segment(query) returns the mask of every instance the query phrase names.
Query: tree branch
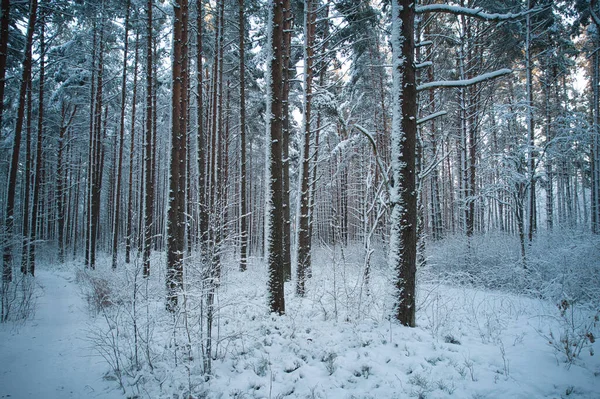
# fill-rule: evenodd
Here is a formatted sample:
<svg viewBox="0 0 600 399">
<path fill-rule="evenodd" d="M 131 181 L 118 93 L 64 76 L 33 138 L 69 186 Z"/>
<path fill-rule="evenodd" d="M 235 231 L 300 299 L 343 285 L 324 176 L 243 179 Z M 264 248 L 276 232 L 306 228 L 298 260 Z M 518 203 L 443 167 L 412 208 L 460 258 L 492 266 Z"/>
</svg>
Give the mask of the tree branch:
<svg viewBox="0 0 600 399">
<path fill-rule="evenodd" d="M 531 13 L 540 11 L 540 8 L 533 9 L 519 13 L 507 13 L 503 14 L 495 13 L 487 13 L 481 8 L 470 8 L 445 4 L 429 4 L 431 5 L 417 6 L 414 11 L 419 14 L 433 12 L 441 12 L 478 18 L 490 21 L 502 21 L 511 20 L 523 17 Z"/>
<path fill-rule="evenodd" d="M 419 125 L 427 122 L 440 116 L 446 115 L 447 113 L 447 111 L 438 111 L 438 112 L 431 114 L 423 118 L 417 120 L 417 125 Z"/>
<path fill-rule="evenodd" d="M 355 123 L 354 127 L 365 136 L 366 136 L 372 146 L 373 152 L 382 175 L 384 179 L 386 185 L 389 189 L 391 188 L 386 170 L 380 157 L 377 150 L 376 143 L 373 137 L 370 132 L 369 132 L 363 127 Z"/>
<path fill-rule="evenodd" d="M 469 86 L 489 80 L 497 78 L 512 73 L 511 69 L 504 68 L 493 72 L 483 74 L 470 79 L 460 80 L 436 81 L 426 83 L 422 84 L 417 87 L 417 91 L 421 91 L 425 90 L 441 88 L 449 88 L 464 87 Z"/>
</svg>

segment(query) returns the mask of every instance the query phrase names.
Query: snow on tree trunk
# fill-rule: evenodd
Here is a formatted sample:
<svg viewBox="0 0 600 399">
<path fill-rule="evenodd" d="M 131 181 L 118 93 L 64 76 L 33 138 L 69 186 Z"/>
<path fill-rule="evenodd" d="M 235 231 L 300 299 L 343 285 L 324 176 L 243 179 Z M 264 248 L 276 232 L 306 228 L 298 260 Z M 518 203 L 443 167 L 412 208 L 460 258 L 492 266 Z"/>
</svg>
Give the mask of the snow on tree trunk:
<svg viewBox="0 0 600 399">
<path fill-rule="evenodd" d="M 186 221 L 185 192 L 187 114 L 188 48 L 187 32 L 188 14 L 188 0 L 177 0 L 174 9 L 174 17 L 172 83 L 172 113 L 170 185 L 167 230 L 167 272 L 166 279 L 167 291 L 166 306 L 168 311 L 175 312 L 178 307 L 178 294 L 183 284 L 183 257 L 184 253 Z"/>
<path fill-rule="evenodd" d="M 282 120 L 283 102 L 281 97 L 283 90 L 284 43 L 283 30 L 285 9 L 289 7 L 289 0 L 278 0 L 273 3 L 270 11 L 269 26 L 269 37 L 270 41 L 268 62 L 269 66 L 268 76 L 267 105 L 267 136 L 269 140 L 267 163 L 268 183 L 266 221 L 267 252 L 269 279 L 268 284 L 270 309 L 272 313 L 285 314 L 283 251 L 283 208 L 282 193 L 283 189 L 282 178 Z"/>
<path fill-rule="evenodd" d="M 245 27 L 244 0 L 238 0 L 239 32 L 239 48 L 240 102 L 240 271 L 245 271 L 247 267 L 248 239 L 248 222 L 246 194 L 246 111 L 245 88 Z M 202 57 L 198 57 L 200 63 Z"/>
<path fill-rule="evenodd" d="M 315 14 L 312 0 L 304 0 L 304 80 L 303 85 L 304 89 L 303 98 L 303 120 L 302 124 L 303 132 L 301 167 L 300 192 L 299 195 L 300 199 L 298 229 L 297 272 L 296 293 L 300 296 L 304 296 L 305 292 L 305 286 L 306 272 L 311 266 L 311 240 L 309 223 L 310 219 L 310 192 L 309 188 L 310 178 L 309 168 L 310 169 L 311 114 L 313 67 L 312 69 L 314 53 L 313 47 L 314 41 L 314 34 Z"/>
<path fill-rule="evenodd" d="M 153 86 L 153 70 L 152 66 L 153 54 L 152 48 L 153 26 L 153 18 L 152 14 L 153 0 L 148 0 L 147 6 L 146 67 L 146 130 L 144 148 L 145 146 L 145 165 L 144 212 L 143 257 L 143 275 L 147 277 L 150 273 L 150 258 L 153 217 L 153 204 L 154 180 L 152 174 L 153 151 L 152 146 L 153 126 L 152 122 L 153 110 L 152 92 Z M 171 171 L 171 176 L 178 176 L 175 172 Z M 173 67 L 173 74 L 175 74 L 175 64 Z M 173 95 L 175 98 L 175 89 L 173 89 Z M 176 133 L 172 133 L 173 137 Z"/>
<path fill-rule="evenodd" d="M 393 181 L 390 196 L 392 211 L 390 219 L 391 225 L 389 251 L 390 266 L 396 271 L 396 306 L 395 315 L 399 322 L 407 326 L 415 327 L 415 292 L 417 233 L 417 201 L 415 163 L 416 153 L 417 111 L 417 91 L 415 77 L 414 54 L 414 2 L 410 0 L 395 0 L 392 5 L 392 44 L 393 80 L 392 103 L 393 113 L 392 146 L 391 150 Z"/>
</svg>

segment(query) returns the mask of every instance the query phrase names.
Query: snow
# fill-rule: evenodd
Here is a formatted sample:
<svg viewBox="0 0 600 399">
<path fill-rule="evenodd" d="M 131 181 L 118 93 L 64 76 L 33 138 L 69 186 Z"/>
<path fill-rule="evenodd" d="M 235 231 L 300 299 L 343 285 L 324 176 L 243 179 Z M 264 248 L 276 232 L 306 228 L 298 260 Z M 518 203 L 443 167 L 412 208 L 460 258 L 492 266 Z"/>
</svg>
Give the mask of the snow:
<svg viewBox="0 0 600 399">
<path fill-rule="evenodd" d="M 22 325 L 0 324 L 0 398 L 43 398 L 47 399 L 78 398 L 123 398 L 122 393 L 114 383 L 103 379 L 106 366 L 103 359 L 94 355 L 86 338 L 88 334 L 90 317 L 87 312 L 87 307 L 80 295 L 73 272 L 55 271 L 38 268 L 36 277 L 38 298 L 34 317 Z"/>
<path fill-rule="evenodd" d="M 512 69 L 504 68 L 491 72 L 482 74 L 470 79 L 458 80 L 453 80 L 439 81 L 429 82 L 422 84 L 417 87 L 417 91 L 421 91 L 425 90 L 446 87 L 444 88 L 464 87 L 480 83 L 500 77 L 512 73 Z"/>
<path fill-rule="evenodd" d="M 286 283 L 286 315 L 269 315 L 266 289 L 267 265 L 258 258 L 250 258 L 247 272 L 240 273 L 234 256 L 223 256 L 223 275 L 215 299 L 217 310 L 213 340 L 215 347 L 212 376 L 207 382 L 201 374 L 201 329 L 191 304 L 189 314 L 193 361 L 185 362 L 183 355 L 185 340 L 181 320 L 174 328 L 172 315 L 164 310 L 164 259 L 153 257 L 151 279 L 134 282 L 137 261 L 127 267 L 121 263 L 115 274 L 110 269 L 110 258 L 98 261 L 98 269 L 90 274 L 110 280 L 111 288 L 120 287 L 107 319 L 92 312 L 85 300 L 85 285 L 75 277 L 81 265 L 59 270 L 40 269 L 37 278 L 41 294 L 34 319 L 20 325 L 0 324 L 0 397 L 27 398 L 119 398 L 123 397 L 162 398 L 204 397 L 209 398 L 567 398 L 595 399 L 600 391 L 600 346 L 597 342 L 586 346 L 572 364 L 548 342 L 551 330 L 557 338 L 566 327 L 555 302 L 464 284 L 457 275 L 480 277 L 470 271 L 498 269 L 498 282 L 506 288 L 506 281 L 516 280 L 502 262 L 512 262 L 516 252 L 502 245 L 513 243 L 497 236 L 484 242 L 471 241 L 473 265 L 461 266 L 459 259 L 464 256 L 464 243 L 447 240 L 432 247 L 427 266 L 419 271 L 417 328 L 402 327 L 388 317 L 392 312 L 392 277 L 384 259 L 385 248 L 379 243 L 373 244 L 372 272 L 368 296 L 363 278 L 364 249 L 359 245 L 344 247 L 316 247 L 313 259 L 313 276 L 307 283 L 307 295 L 303 298 L 294 296 L 294 282 Z M 118 329 L 123 361 L 127 359 L 131 343 L 128 298 L 137 283 L 140 338 L 148 339 L 154 369 L 142 367 L 137 374 L 122 375 L 126 393 L 122 393 L 114 376 L 87 339 L 93 333 L 107 334 Z M 576 263 L 586 257 L 591 268 L 599 247 L 596 240 L 585 244 L 562 246 Z M 192 256 L 187 273 L 190 304 L 198 293 Z M 531 251 L 545 251 L 544 263 L 551 261 L 550 251 L 542 244 Z M 578 312 L 577 323 L 586 320 L 586 311 Z M 144 292 L 149 300 L 149 312 L 145 311 Z M 144 330 L 147 320 L 151 321 L 149 334 Z M 557 241 L 549 241 L 550 249 Z"/>
<path fill-rule="evenodd" d="M 430 5 L 417 6 L 415 9 L 416 13 L 442 12 L 469 16 L 491 21 L 500 21 L 516 19 L 525 16 L 530 13 L 540 11 L 536 9 L 520 13 L 487 13 L 481 8 L 470 8 L 445 4 L 428 4 Z"/>
</svg>

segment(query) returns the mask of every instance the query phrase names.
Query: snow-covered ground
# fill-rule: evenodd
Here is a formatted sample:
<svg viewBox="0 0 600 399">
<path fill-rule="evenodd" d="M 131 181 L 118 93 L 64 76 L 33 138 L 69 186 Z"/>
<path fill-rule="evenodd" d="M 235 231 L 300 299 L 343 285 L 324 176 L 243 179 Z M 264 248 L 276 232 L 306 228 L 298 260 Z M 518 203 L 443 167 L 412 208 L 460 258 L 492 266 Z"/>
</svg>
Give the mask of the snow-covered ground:
<svg viewBox="0 0 600 399">
<path fill-rule="evenodd" d="M 106 283 L 106 294 L 112 298 L 105 312 L 94 312 L 90 304 L 90 286 L 80 272 L 76 280 L 76 266 L 59 271 L 39 270 L 37 278 L 41 286 L 35 318 L 20 325 L 0 325 L 0 398 L 86 398 L 90 397 L 205 398 L 600 398 L 600 346 L 597 341 L 598 323 L 594 326 L 594 312 L 570 306 L 562 313 L 555 302 L 512 293 L 502 292 L 422 278 L 419 287 L 418 328 L 405 328 L 390 320 L 390 271 L 376 258 L 368 294 L 362 276 L 359 253 L 324 250 L 316 255 L 306 298 L 295 297 L 292 283 L 286 284 L 286 315 L 269 316 L 266 304 L 266 265 L 254 258 L 247 272 L 240 273 L 235 262 L 225 262 L 220 286 L 216 295 L 216 315 L 213 332 L 212 378 L 202 376 L 205 325 L 198 299 L 200 292 L 192 271 L 188 272 L 187 312 L 175 317 L 164 311 L 164 264 L 156 270 L 157 258 L 149 281 L 139 278 L 139 261 L 114 273 L 103 263 L 93 275 Z M 571 344 L 581 343 L 581 351 L 571 364 L 567 362 L 561 338 L 569 336 Z M 132 295 L 135 290 L 137 303 L 133 309 Z M 119 359 L 119 373 L 115 371 L 115 359 Z M 590 332 L 594 339 L 580 339 Z M 125 390 L 119 388 L 119 376 Z M 134 335 L 133 318 L 137 319 Z"/>
<path fill-rule="evenodd" d="M 74 281 L 74 272 L 52 271 L 44 268 L 37 271 L 36 282 L 37 305 L 33 318 L 22 324 L 0 324 L 0 398 L 35 398 L 39 399 L 86 398 L 123 398 L 122 394 L 114 384 L 103 379 L 106 368 L 104 361 L 93 353 L 86 339 L 90 318 L 78 287 Z"/>
</svg>

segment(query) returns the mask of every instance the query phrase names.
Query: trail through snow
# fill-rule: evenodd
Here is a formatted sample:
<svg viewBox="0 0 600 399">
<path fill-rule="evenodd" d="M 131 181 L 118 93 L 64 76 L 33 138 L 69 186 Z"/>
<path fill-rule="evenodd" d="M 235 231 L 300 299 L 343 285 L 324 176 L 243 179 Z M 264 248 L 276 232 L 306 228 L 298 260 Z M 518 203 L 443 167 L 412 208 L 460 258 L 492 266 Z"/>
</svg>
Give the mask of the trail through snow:
<svg viewBox="0 0 600 399">
<path fill-rule="evenodd" d="M 17 327 L 10 323 L 0 326 L 0 398 L 42 398 L 46 399 L 61 398 L 103 398 L 107 399 L 123 397 L 116 384 L 102 379 L 106 366 L 103 359 L 94 355 L 86 338 L 90 318 L 86 310 L 86 305 L 80 294 L 72 273 L 43 270 L 38 270 L 36 278 L 38 286 L 36 290 L 38 297 L 34 318 Z"/>
</svg>

